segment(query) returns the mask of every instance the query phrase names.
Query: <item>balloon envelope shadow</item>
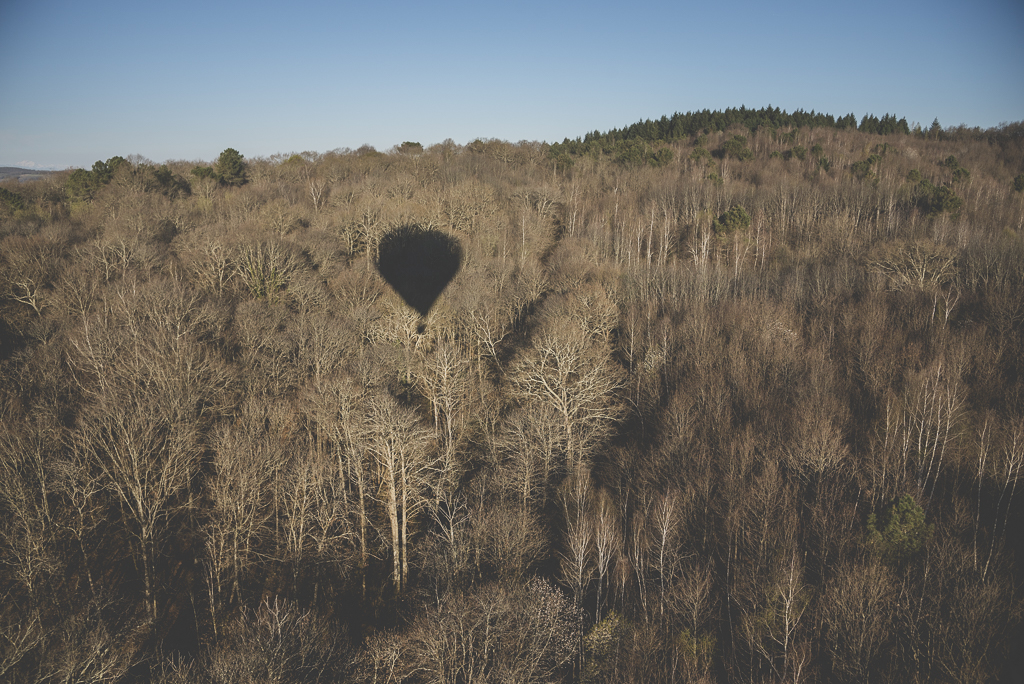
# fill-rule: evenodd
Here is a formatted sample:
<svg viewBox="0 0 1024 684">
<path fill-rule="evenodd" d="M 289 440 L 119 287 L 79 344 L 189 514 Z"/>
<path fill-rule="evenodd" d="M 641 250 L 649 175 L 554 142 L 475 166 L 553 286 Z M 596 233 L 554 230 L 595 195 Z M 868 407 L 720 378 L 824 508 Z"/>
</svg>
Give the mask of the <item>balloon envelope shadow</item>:
<svg viewBox="0 0 1024 684">
<path fill-rule="evenodd" d="M 433 229 L 423 229 L 417 226 L 405 226 L 391 231 L 382 238 L 379 244 L 376 266 L 381 275 L 405 302 L 425 318 L 440 295 L 461 267 L 462 247 L 454 237 Z"/>
</svg>

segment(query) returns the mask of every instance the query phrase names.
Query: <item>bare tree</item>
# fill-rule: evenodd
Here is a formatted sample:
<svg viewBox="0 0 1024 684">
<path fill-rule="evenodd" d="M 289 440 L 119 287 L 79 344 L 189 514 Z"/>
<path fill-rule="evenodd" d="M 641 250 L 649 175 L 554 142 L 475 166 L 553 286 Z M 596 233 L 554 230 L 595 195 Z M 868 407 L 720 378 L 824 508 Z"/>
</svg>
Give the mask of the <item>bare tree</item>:
<svg viewBox="0 0 1024 684">
<path fill-rule="evenodd" d="M 119 290 L 110 314 L 86 325 L 74 342 L 83 390 L 91 399 L 72 438 L 76 448 L 103 473 L 105 483 L 124 510 L 143 576 L 145 599 L 151 619 L 157 619 L 154 567 L 162 534 L 169 531 L 168 519 L 191 504 L 190 491 L 202 455 L 201 424 L 217 407 L 217 394 L 226 382 L 216 363 L 197 340 L 202 318 L 197 296 L 167 283 L 147 284 L 127 283 Z"/>
<path fill-rule="evenodd" d="M 0 677 L 15 681 L 14 676 L 20 669 L 23 662 L 30 660 L 29 656 L 46 642 L 46 630 L 41 623 L 37 609 L 28 614 L 5 596 L 0 613 Z"/>
<path fill-rule="evenodd" d="M 376 492 L 374 496 L 383 507 L 389 524 L 393 570 L 393 582 L 397 593 L 404 588 L 408 574 L 408 540 L 410 523 L 427 505 L 436 481 L 436 458 L 432 453 L 429 431 L 421 425 L 418 417 L 413 410 L 402 407 L 388 394 L 379 394 L 371 398 L 364 428 L 367 449 L 375 464 Z"/>
<path fill-rule="evenodd" d="M 682 504 L 678 492 L 670 491 L 661 495 L 654 501 L 651 512 L 651 563 L 657 567 L 660 586 L 659 612 L 664 620 L 668 588 L 672 586 L 674 581 L 674 567 L 678 562 L 675 545 L 680 533 L 682 510 Z"/>
<path fill-rule="evenodd" d="M 329 312 L 329 304 L 324 293 L 323 299 L 310 310 L 303 311 L 299 317 L 296 336 L 296 361 L 304 375 L 308 376 L 315 387 L 321 386 L 331 374 L 340 369 L 346 358 L 353 356 L 356 351 L 359 341 L 349 321 L 342 317 L 336 316 Z M 290 296 L 297 298 L 296 290 L 312 289 L 312 285 L 304 281 L 299 287 L 290 289 Z M 307 308 L 308 304 L 304 302 L 303 309 Z"/>
<path fill-rule="evenodd" d="M 505 421 L 500 445 L 507 458 L 504 469 L 508 476 L 501 479 L 514 487 L 524 510 L 539 493 L 542 506 L 546 501 L 548 492 L 556 475 L 563 473 L 563 465 L 557 459 L 564 452 L 564 433 L 561 423 L 561 417 L 549 403 L 531 403 L 511 413 Z"/>
<path fill-rule="evenodd" d="M 96 600 L 98 596 L 92 568 L 93 559 L 90 552 L 92 532 L 100 523 L 99 506 L 102 499 L 103 478 L 91 464 L 87 456 L 82 454 L 72 445 L 67 456 L 56 460 L 53 466 L 56 478 L 56 488 L 65 499 L 68 510 L 61 523 L 63 530 L 71 534 L 77 544 L 92 599 Z"/>
<path fill-rule="evenodd" d="M 330 195 L 330 186 L 327 180 L 315 177 L 310 177 L 307 183 L 309 195 L 315 211 L 319 214 L 326 204 Z"/>
<path fill-rule="evenodd" d="M 337 627 L 326 620 L 314 609 L 302 609 L 296 603 L 275 597 L 271 600 L 265 598 L 255 610 L 244 610 L 226 631 L 228 636 L 210 653 L 208 672 L 209 680 L 217 684 L 237 683 L 242 684 L 298 682 L 333 680 L 340 674 L 333 668 L 342 650 L 342 640 Z"/>
<path fill-rule="evenodd" d="M 572 471 L 582 465 L 589 456 L 590 448 L 608 435 L 612 426 L 623 414 L 615 394 L 622 385 L 621 370 L 612 362 L 607 344 L 593 339 L 591 332 L 578 324 L 551 316 L 543 324 L 530 349 L 509 370 L 519 401 L 547 403 L 560 415 L 568 471 Z"/>
<path fill-rule="evenodd" d="M 799 681 L 798 675 L 803 673 L 807 656 L 798 639 L 797 630 L 808 607 L 810 598 L 810 590 L 803 582 L 803 574 L 794 550 L 787 561 L 780 564 L 777 577 L 768 587 L 759 611 L 745 616 L 744 625 L 757 651 L 769 664 L 779 679 Z"/>
<path fill-rule="evenodd" d="M 0 538 L 5 548 L 3 563 L 13 566 L 14 575 L 24 587 L 31 601 L 35 602 L 42 581 L 47 574 L 58 568 L 56 517 L 50 507 L 56 478 L 53 470 L 53 461 L 60 445 L 56 441 L 59 435 L 56 423 L 41 411 L 26 421 L 20 430 L 12 429 L 0 435 L 0 505 L 5 515 L 7 524 L 0 526 Z"/>
<path fill-rule="evenodd" d="M 601 609 L 603 597 L 602 590 L 613 562 L 621 552 L 621 534 L 616 507 L 609 493 L 604 490 L 597 492 L 592 524 L 594 548 L 594 557 L 597 574 L 597 585 L 595 615 L 595 621 L 600 622 L 602 613 Z"/>
<path fill-rule="evenodd" d="M 368 543 L 369 525 L 368 500 L 372 495 L 372 470 L 368 461 L 368 438 L 370 434 L 366 420 L 366 390 L 360 382 L 348 375 L 338 372 L 315 383 L 308 395 L 311 418 L 315 426 L 312 439 L 316 450 L 333 461 L 340 497 L 348 504 L 349 490 L 353 490 L 354 498 L 353 504 L 357 521 L 357 538 L 360 557 L 360 565 L 365 591 L 365 573 L 369 554 Z"/>
<path fill-rule="evenodd" d="M 629 522 L 629 530 L 626 547 L 626 554 L 629 560 L 629 567 L 635 579 L 637 596 L 642 614 L 647 615 L 649 606 L 647 569 L 649 562 L 649 537 L 651 526 L 651 501 L 645 498 L 633 505 L 633 512 Z"/>
<path fill-rule="evenodd" d="M 917 471 L 917 484 L 930 498 L 934 493 L 948 447 L 958 435 L 955 428 L 964 409 L 965 399 L 961 385 L 962 365 L 954 361 L 950 363 L 940 359 L 930 368 L 924 371 L 915 379 L 913 394 L 908 401 L 909 425 L 916 451 L 920 459 Z"/>
<path fill-rule="evenodd" d="M 885 645 L 892 636 L 893 604 L 897 599 L 897 590 L 889 570 L 876 562 L 865 565 L 847 565 L 828 586 L 822 605 L 823 620 L 829 635 L 827 643 L 833 659 L 833 666 L 838 673 L 862 681 L 866 680 L 885 656 Z M 910 597 L 902 596 L 899 601 L 907 601 Z"/>
<path fill-rule="evenodd" d="M 225 291 L 236 276 L 234 256 L 224 238 L 204 232 L 191 232 L 184 235 L 182 252 L 185 267 L 191 276 L 191 281 L 201 288 L 220 293 Z"/>
<path fill-rule="evenodd" d="M 409 632 L 403 670 L 406 674 L 421 673 L 431 681 L 446 682 L 496 681 L 533 683 L 552 681 L 577 654 L 581 635 L 580 614 L 557 589 L 540 579 L 533 579 L 525 586 L 502 583 L 486 585 L 464 595 L 453 595 L 441 606 L 420 617 Z"/>
<path fill-rule="evenodd" d="M 102 607 L 90 602 L 83 602 L 77 606 L 77 610 L 56 625 L 50 632 L 48 647 L 40 664 L 40 681 L 53 681 L 65 684 L 112 684 L 123 679 L 128 671 L 144 659 L 143 646 L 148 629 L 144 621 L 133 619 L 121 620 L 122 627 L 114 628 L 103 616 Z"/>
<path fill-rule="evenodd" d="M 20 236 L 10 235 L 4 238 L 2 251 L 4 255 L 2 277 L 6 297 L 32 308 L 36 315 L 42 315 L 43 308 L 47 305 L 48 289 L 57 268 L 63 247 L 61 237 L 52 233 L 45 235 Z"/>
<path fill-rule="evenodd" d="M 434 595 L 435 605 L 440 605 L 443 597 L 466 580 L 472 570 L 473 542 L 474 533 L 471 529 L 470 517 L 465 497 L 461 494 L 444 497 L 432 507 L 431 512 L 434 524 L 421 548 L 424 557 L 421 566 L 422 576 Z"/>
<path fill-rule="evenodd" d="M 183 506 L 188 505 L 187 491 L 197 472 L 201 452 L 193 425 L 168 425 L 161 420 L 161 406 L 154 397 L 108 396 L 92 407 L 94 412 L 89 420 L 82 424 L 77 432 L 80 448 L 89 452 L 124 509 L 131 524 L 130 532 L 137 544 L 137 557 L 142 567 L 146 603 L 151 619 L 156 620 L 158 611 L 153 574 L 161 535 L 168 528 L 165 521 Z"/>
<path fill-rule="evenodd" d="M 469 518 L 469 533 L 479 556 L 501 580 L 511 584 L 521 582 L 523 578 L 543 555 L 545 536 L 537 516 L 529 511 L 523 511 L 514 505 L 497 502 L 484 505 L 471 512 Z"/>
<path fill-rule="evenodd" d="M 590 512 L 592 493 L 589 473 L 580 469 L 570 474 L 563 484 L 560 503 L 565 517 L 565 534 L 564 549 L 560 555 L 560 563 L 563 580 L 572 590 L 575 605 L 581 608 L 583 595 L 589 582 L 593 569 L 591 563 L 593 540 L 593 521 Z"/>
<path fill-rule="evenodd" d="M 420 385 L 433 410 L 435 438 L 440 448 L 441 472 L 438 494 L 454 492 L 461 479 L 464 464 L 459 462 L 457 455 L 466 425 L 469 382 L 469 361 L 450 328 L 437 334 L 433 351 L 424 360 Z"/>
<path fill-rule="evenodd" d="M 225 426 L 220 429 L 213 443 L 212 472 L 206 481 L 207 493 L 211 500 L 210 518 L 203 529 L 206 541 L 214 637 L 217 633 L 216 609 L 225 591 L 224 584 L 229 583 L 227 601 L 240 600 L 241 581 L 246 570 L 254 560 L 259 540 L 266 531 L 266 523 L 271 518 L 270 484 L 281 465 L 282 455 L 274 442 L 263 433 L 262 426 L 241 420 L 237 426 Z"/>
<path fill-rule="evenodd" d="M 991 541 L 988 555 L 982 570 L 982 577 L 987 575 L 993 556 L 1000 528 L 1004 536 L 1009 518 L 1009 511 L 1016 488 L 1018 482 L 1024 469 L 1024 421 L 1012 426 L 1007 441 L 997 462 L 996 467 L 997 477 L 1002 480 L 1000 495 L 996 505 Z M 1003 509 L 1003 521 L 1000 527 L 999 514 Z"/>
<path fill-rule="evenodd" d="M 312 563 L 336 561 L 350 535 L 348 513 L 343 494 L 343 481 L 334 461 L 313 451 L 299 449 L 294 451 L 281 473 L 276 487 L 277 509 L 285 556 L 292 570 L 294 589 L 298 593 L 302 574 Z M 314 583 L 314 599 L 319 591 L 319 583 Z"/>
<path fill-rule="evenodd" d="M 684 642 L 686 649 L 681 658 L 684 671 L 693 679 L 707 677 L 712 665 L 715 637 L 707 627 L 715 606 L 714 592 L 714 577 L 712 564 L 709 562 L 703 565 L 691 565 L 683 570 L 669 593 L 669 609 L 683 623 L 683 634 L 688 640 Z"/>
</svg>

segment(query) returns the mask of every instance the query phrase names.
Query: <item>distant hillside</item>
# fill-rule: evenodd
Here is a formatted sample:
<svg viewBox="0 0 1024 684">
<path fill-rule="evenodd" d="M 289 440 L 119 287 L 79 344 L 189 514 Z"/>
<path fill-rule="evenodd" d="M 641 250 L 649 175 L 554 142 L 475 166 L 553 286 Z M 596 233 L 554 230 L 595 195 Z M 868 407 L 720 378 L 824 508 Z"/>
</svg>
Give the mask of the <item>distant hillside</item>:
<svg viewBox="0 0 1024 684">
<path fill-rule="evenodd" d="M 616 141 L 636 139 L 651 141 L 669 141 L 715 131 L 721 132 L 732 126 L 743 126 L 753 132 L 759 128 L 810 128 L 823 127 L 859 130 L 863 132 L 883 134 L 899 133 L 910 134 L 911 130 L 905 118 L 897 119 L 895 115 L 887 114 L 880 119 L 872 114 L 865 114 L 859 125 L 853 113 L 840 117 L 814 111 L 808 112 L 799 109 L 791 113 L 771 106 L 756 110 L 742 107 L 728 108 L 723 111 L 704 110 L 695 112 L 678 113 L 655 120 L 648 119 L 628 126 L 622 129 L 612 129 L 605 133 L 593 131 L 577 141 L 586 143 L 594 141 Z M 938 121 L 933 124 L 933 132 L 938 130 Z"/>
<path fill-rule="evenodd" d="M 672 161 L 672 152 L 668 147 L 672 142 L 688 140 L 696 146 L 695 155 L 708 154 L 704 147 L 709 135 L 745 129 L 752 135 L 769 136 L 774 143 L 788 144 L 795 140 L 799 131 L 827 128 L 887 136 L 904 136 L 919 140 L 948 141 L 984 141 L 1001 149 L 1016 150 L 1024 134 L 1024 122 L 1004 123 L 990 129 L 970 128 L 963 125 L 943 129 L 936 118 L 928 128 L 908 124 L 906 119 L 888 113 L 880 118 L 872 114 L 865 114 L 858 123 L 853 113 L 838 117 L 829 114 L 799 110 L 790 113 L 775 107 L 751 109 L 742 106 L 718 111 L 705 110 L 640 121 L 620 129 L 611 129 L 605 132 L 595 130 L 583 136 L 550 145 L 548 151 L 549 159 L 568 167 L 580 156 L 606 157 L 626 166 L 647 165 L 658 168 Z M 734 135 L 730 145 L 737 147 L 730 152 L 724 145 L 716 156 L 731 154 L 738 159 L 744 159 L 745 135 Z"/>
<path fill-rule="evenodd" d="M 56 173 L 54 171 L 29 169 L 14 167 L 0 167 L 0 181 L 15 177 L 24 182 L 32 180 L 39 180 L 52 173 Z"/>
<path fill-rule="evenodd" d="M 855 115 L 851 113 L 840 117 L 814 111 L 806 112 L 800 109 L 790 113 L 778 108 L 749 109 L 743 106 L 724 110 L 678 113 L 655 120 L 647 119 L 622 128 L 603 132 L 596 130 L 574 140 L 567 138 L 561 143 L 551 144 L 548 156 L 559 163 L 572 165 L 572 158 L 584 155 L 605 155 L 627 164 L 649 164 L 656 167 L 666 164 L 671 160 L 671 151 L 651 149 L 649 145 L 680 140 L 741 127 L 751 132 L 764 131 L 777 135 L 795 137 L 795 130 L 821 128 L 846 129 L 883 135 L 896 134 L 925 136 L 930 132 L 934 138 L 942 131 L 937 119 L 928 131 L 924 131 L 917 124 L 912 132 L 905 118 L 897 119 L 895 115 L 886 114 L 880 119 L 872 114 L 865 114 L 858 125 Z"/>
</svg>

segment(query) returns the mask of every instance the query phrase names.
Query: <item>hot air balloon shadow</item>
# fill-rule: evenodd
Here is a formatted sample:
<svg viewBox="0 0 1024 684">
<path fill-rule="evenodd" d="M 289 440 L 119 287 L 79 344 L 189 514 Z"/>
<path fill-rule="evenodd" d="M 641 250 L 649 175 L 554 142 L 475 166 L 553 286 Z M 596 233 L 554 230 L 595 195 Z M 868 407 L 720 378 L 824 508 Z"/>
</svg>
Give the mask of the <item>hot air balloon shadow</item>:
<svg viewBox="0 0 1024 684">
<path fill-rule="evenodd" d="M 421 315 L 420 333 L 425 327 L 425 319 L 436 301 L 460 268 L 462 256 L 461 246 L 455 238 L 438 230 L 421 228 L 417 226 L 404 226 L 388 232 L 379 242 L 376 266 L 380 274 L 408 305 Z"/>
</svg>

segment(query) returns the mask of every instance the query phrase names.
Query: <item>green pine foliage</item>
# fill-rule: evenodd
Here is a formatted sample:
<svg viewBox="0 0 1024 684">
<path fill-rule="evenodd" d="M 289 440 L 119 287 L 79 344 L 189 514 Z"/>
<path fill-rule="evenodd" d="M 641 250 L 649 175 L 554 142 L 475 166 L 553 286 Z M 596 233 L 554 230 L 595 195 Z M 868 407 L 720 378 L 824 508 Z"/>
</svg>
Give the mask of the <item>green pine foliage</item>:
<svg viewBox="0 0 1024 684">
<path fill-rule="evenodd" d="M 944 213 L 952 215 L 957 215 L 963 206 L 963 199 L 954 193 L 952 189 L 945 185 L 937 186 L 926 179 L 921 179 L 918 185 L 918 204 L 924 214 L 930 216 L 936 216 Z"/>
<path fill-rule="evenodd" d="M 221 183 L 230 186 L 238 186 L 243 185 L 248 182 L 246 164 L 243 156 L 236 150 L 232 148 L 228 148 L 221 153 L 214 167 L 217 176 Z"/>
<path fill-rule="evenodd" d="M 672 161 L 673 157 L 672 150 L 667 148 L 656 149 L 652 146 L 642 141 L 624 141 L 607 149 L 615 163 L 628 167 L 638 167 L 649 165 L 656 168 L 664 166 Z"/>
<path fill-rule="evenodd" d="M 752 132 L 761 129 L 808 129 L 819 128 L 856 129 L 881 135 L 903 134 L 908 136 L 910 129 L 905 118 L 896 119 L 895 115 L 886 114 L 882 119 L 870 114 L 864 115 L 859 128 L 854 114 L 839 117 L 814 111 L 806 112 L 799 108 L 792 113 L 770 106 L 760 109 L 749 109 L 744 106 L 717 111 L 703 110 L 694 112 L 678 113 L 655 120 L 648 119 L 619 129 L 612 129 L 606 132 L 594 131 L 574 140 L 567 139 L 551 147 L 567 148 L 571 154 L 583 154 L 590 144 L 639 139 L 650 142 L 680 140 L 711 132 L 721 132 L 736 126 L 742 127 Z"/>
<path fill-rule="evenodd" d="M 65 184 L 65 190 L 69 198 L 73 201 L 83 201 L 91 199 L 95 190 L 95 184 L 89 171 L 82 169 L 76 169 L 69 176 Z"/>
<path fill-rule="evenodd" d="M 951 170 L 952 174 L 951 179 L 953 183 L 964 181 L 970 178 L 970 171 L 960 165 L 959 161 L 956 156 L 950 154 L 940 165 L 941 166 Z"/>
<path fill-rule="evenodd" d="M 145 162 L 133 163 L 120 156 L 115 156 L 105 161 L 99 160 L 94 163 L 91 170 L 77 169 L 72 172 L 65 183 L 65 192 L 73 202 L 86 202 L 95 198 L 105 186 L 109 185 L 118 177 L 129 179 L 131 184 L 148 192 L 157 192 L 173 198 L 190 196 L 192 187 L 183 176 L 174 172 L 165 164 L 157 167 Z"/>
<path fill-rule="evenodd" d="M 798 145 L 788 152 L 787 158 L 794 157 L 801 161 L 806 160 L 807 151 L 805 147 Z"/>
<path fill-rule="evenodd" d="M 25 204 L 23 199 L 19 193 L 13 192 L 5 188 L 0 187 L 0 205 L 5 206 L 12 211 L 17 211 L 25 208 Z"/>
<path fill-rule="evenodd" d="M 191 187 L 188 181 L 182 176 L 175 173 L 165 164 L 159 167 L 155 167 L 151 169 L 153 188 L 163 194 L 173 198 L 182 197 L 188 197 L 191 193 Z"/>
<path fill-rule="evenodd" d="M 104 185 L 110 183 L 117 171 L 123 168 L 130 168 L 130 165 L 123 157 L 115 156 L 105 162 L 101 161 L 95 162 L 92 168 L 92 173 L 96 183 Z"/>
<path fill-rule="evenodd" d="M 751 218 L 742 205 L 733 205 L 729 210 L 725 212 L 713 222 L 712 228 L 717 236 L 722 237 L 730 235 L 738 231 L 744 231 L 748 229 L 751 223 Z"/>
<path fill-rule="evenodd" d="M 731 157 L 741 161 L 745 161 L 753 158 L 754 154 L 747 144 L 747 137 L 740 135 L 734 135 L 732 138 L 724 142 L 721 151 L 722 157 Z"/>
<path fill-rule="evenodd" d="M 695 162 L 703 162 L 707 164 L 712 163 L 712 154 L 702 145 L 697 145 L 692 151 L 689 156 L 689 159 Z"/>
<path fill-rule="evenodd" d="M 584 638 L 584 669 L 580 681 L 588 683 L 611 681 L 616 675 L 618 655 L 622 648 L 622 641 L 628 637 L 632 627 L 619 613 L 612 611 L 592 628 Z"/>
<path fill-rule="evenodd" d="M 862 180 L 872 181 L 876 179 L 876 166 L 881 160 L 881 156 L 876 154 L 872 154 L 867 159 L 852 163 L 850 167 L 851 172 L 858 178 Z"/>
<path fill-rule="evenodd" d="M 213 168 L 209 166 L 196 166 L 190 171 L 191 175 L 199 179 L 208 178 L 216 179 L 217 175 Z"/>
<path fill-rule="evenodd" d="M 752 132 L 769 131 L 780 144 L 793 146 L 783 153 L 777 150 L 767 153 L 771 157 L 806 159 L 808 149 L 795 143 L 800 131 L 818 128 L 851 129 L 879 135 L 909 135 L 911 131 L 906 119 L 887 114 L 880 119 L 872 114 L 863 115 L 859 127 L 853 114 L 837 117 L 827 114 L 797 110 L 791 113 L 770 106 L 759 110 L 745 108 L 679 113 L 653 120 L 645 120 L 620 129 L 612 129 L 606 132 L 595 130 L 583 136 L 550 145 L 547 152 L 549 160 L 561 168 L 570 168 L 576 159 L 587 155 L 593 159 L 608 158 L 623 166 L 632 167 L 647 165 L 657 168 L 671 161 L 671 150 L 664 144 L 691 138 L 696 139 L 695 148 L 688 157 L 696 162 L 705 155 L 708 134 L 722 132 L 740 127 Z M 754 152 L 746 143 L 746 136 L 734 133 L 713 155 L 745 161 L 755 158 Z M 822 145 L 818 142 L 809 150 L 820 169 L 828 172 L 834 164 L 824 155 Z M 863 179 L 874 180 L 870 169 L 858 167 L 853 173 Z M 878 147 L 883 155 L 887 147 L 886 143 Z"/>
<path fill-rule="evenodd" d="M 910 129 L 905 117 L 897 120 L 895 115 L 886 114 L 880 119 L 872 115 L 865 115 L 862 119 L 858 130 L 863 132 L 884 135 L 899 134 L 906 135 L 910 135 Z"/>
<path fill-rule="evenodd" d="M 884 561 L 890 564 L 899 565 L 913 558 L 923 550 L 934 533 L 934 525 L 925 523 L 925 512 L 910 494 L 906 494 L 885 509 L 880 515 L 870 514 L 867 523 L 867 546 Z"/>
</svg>

